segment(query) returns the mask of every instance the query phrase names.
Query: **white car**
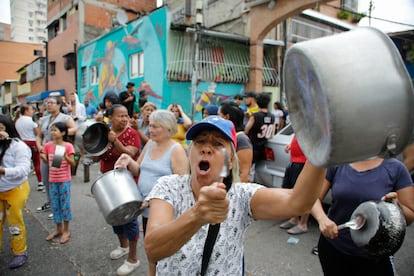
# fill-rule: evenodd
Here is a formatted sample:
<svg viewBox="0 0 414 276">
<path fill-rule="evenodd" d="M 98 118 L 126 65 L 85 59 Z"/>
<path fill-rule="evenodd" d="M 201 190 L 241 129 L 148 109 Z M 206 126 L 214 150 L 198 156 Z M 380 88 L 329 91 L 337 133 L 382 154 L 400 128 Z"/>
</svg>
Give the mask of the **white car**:
<svg viewBox="0 0 414 276">
<path fill-rule="evenodd" d="M 286 145 L 290 144 L 294 136 L 294 132 L 290 123 L 288 125 L 267 141 L 265 148 L 265 160 L 260 161 L 256 163 L 255 172 L 255 183 L 261 184 L 265 186 L 270 187 L 280 188 L 282 185 L 286 167 L 290 164 L 290 153 L 286 153 L 285 150 Z M 332 199 L 331 195 L 331 191 L 329 190 L 322 203 L 331 204 Z"/>
<path fill-rule="evenodd" d="M 292 126 L 289 124 L 267 141 L 265 148 L 265 160 L 260 161 L 256 163 L 255 170 L 255 182 L 269 187 L 281 187 L 283 180 L 286 168 L 289 164 L 290 160 L 290 154 L 285 152 L 286 145 L 290 144 L 293 138 L 294 134 Z"/>
</svg>

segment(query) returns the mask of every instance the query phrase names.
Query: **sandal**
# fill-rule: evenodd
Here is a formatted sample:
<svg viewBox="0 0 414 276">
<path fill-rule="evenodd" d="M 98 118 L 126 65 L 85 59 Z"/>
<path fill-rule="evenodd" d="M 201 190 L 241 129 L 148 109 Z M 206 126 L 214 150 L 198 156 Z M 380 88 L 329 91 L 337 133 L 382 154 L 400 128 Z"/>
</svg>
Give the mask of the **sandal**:
<svg viewBox="0 0 414 276">
<path fill-rule="evenodd" d="M 63 233 L 61 238 L 59 242 L 61 243 L 59 244 L 67 244 L 65 243 L 69 242 L 71 234 L 70 232 L 66 233 Z"/>
<path fill-rule="evenodd" d="M 297 225 L 293 227 L 288 230 L 287 231 L 288 234 L 294 235 L 298 235 L 308 232 L 307 228 L 306 230 L 305 230 L 300 227 Z"/>
<path fill-rule="evenodd" d="M 62 233 L 55 231 L 54 232 L 49 234 L 46 238 L 47 241 L 50 241 L 60 236 L 61 234 L 62 236 Z"/>
<path fill-rule="evenodd" d="M 283 229 L 289 229 L 297 225 L 293 223 L 289 220 L 287 221 L 286 221 L 279 225 L 280 228 Z"/>
</svg>

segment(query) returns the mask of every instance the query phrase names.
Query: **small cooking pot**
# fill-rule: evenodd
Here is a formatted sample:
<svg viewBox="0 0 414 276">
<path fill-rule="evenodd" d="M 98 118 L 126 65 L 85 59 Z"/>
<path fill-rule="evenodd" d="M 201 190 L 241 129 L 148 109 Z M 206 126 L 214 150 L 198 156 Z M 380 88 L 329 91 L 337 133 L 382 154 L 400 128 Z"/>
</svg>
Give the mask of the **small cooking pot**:
<svg viewBox="0 0 414 276">
<path fill-rule="evenodd" d="M 283 75 L 288 103 L 290 119 L 302 150 L 313 165 L 326 166 L 357 161 L 380 155 L 385 157 L 400 153 L 412 138 L 414 123 L 414 92 L 411 79 L 397 48 L 387 35 L 374 28 L 360 27 L 348 32 L 298 43 L 293 46 L 287 51 L 283 71 Z"/>
<path fill-rule="evenodd" d="M 373 201 L 368 201 L 359 205 L 354 211 L 351 217 L 351 221 L 357 220 L 362 217 L 364 222 L 363 226 L 359 229 L 350 229 L 351 238 L 357 246 L 365 249 L 370 256 L 377 257 L 389 256 L 398 251 L 402 244 L 405 236 L 406 224 L 405 218 L 400 207 L 393 203 L 382 201 L 377 202 Z"/>
<path fill-rule="evenodd" d="M 56 145 L 55 148 L 54 155 L 52 161 L 52 167 L 56 168 L 60 168 L 65 154 L 65 147 L 61 145 Z"/>
<path fill-rule="evenodd" d="M 115 169 L 102 175 L 95 180 L 91 188 L 91 192 L 95 199 L 107 223 L 114 226 L 126 224 L 136 218 L 143 210 L 141 206 L 143 199 L 138 190 L 136 182 L 129 171 L 125 169 Z"/>
<path fill-rule="evenodd" d="M 109 127 L 104 123 L 93 120 L 89 120 L 82 123 L 78 128 L 75 139 L 75 142 L 78 147 L 85 150 L 90 156 L 99 156 L 106 152 L 110 144 L 108 139 Z"/>
</svg>

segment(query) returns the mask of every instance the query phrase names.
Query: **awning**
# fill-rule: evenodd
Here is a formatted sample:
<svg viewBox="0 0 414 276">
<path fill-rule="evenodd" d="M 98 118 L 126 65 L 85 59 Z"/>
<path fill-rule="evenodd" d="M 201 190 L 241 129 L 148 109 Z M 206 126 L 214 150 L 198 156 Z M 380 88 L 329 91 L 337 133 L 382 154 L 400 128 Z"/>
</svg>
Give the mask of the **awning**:
<svg viewBox="0 0 414 276">
<path fill-rule="evenodd" d="M 240 43 L 233 41 L 205 36 L 200 39 L 199 57 L 198 59 L 199 67 L 199 78 L 204 81 L 211 81 L 227 83 L 235 83 L 246 84 L 249 80 L 249 70 L 250 66 L 249 45 L 246 43 Z M 194 48 L 193 35 L 178 31 L 170 31 L 170 41 L 168 49 L 167 79 L 171 81 L 191 81 L 192 73 L 192 61 L 194 53 Z M 264 46 L 263 84 L 267 86 L 275 86 L 279 84 L 279 76 L 275 67 L 272 59 L 274 47 L 268 47 Z"/>
<path fill-rule="evenodd" d="M 28 103 L 33 102 L 37 102 L 42 101 L 48 97 L 52 93 L 57 95 L 64 96 L 65 94 L 64 88 L 59 90 L 52 90 L 44 91 L 34 95 L 28 96 L 27 95 L 26 100 Z"/>
</svg>

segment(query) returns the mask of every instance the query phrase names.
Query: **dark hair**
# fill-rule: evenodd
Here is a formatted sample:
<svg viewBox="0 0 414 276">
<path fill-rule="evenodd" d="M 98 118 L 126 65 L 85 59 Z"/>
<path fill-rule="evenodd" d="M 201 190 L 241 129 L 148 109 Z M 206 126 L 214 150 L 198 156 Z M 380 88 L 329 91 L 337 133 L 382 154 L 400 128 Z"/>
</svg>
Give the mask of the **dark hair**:
<svg viewBox="0 0 414 276">
<path fill-rule="evenodd" d="M 68 128 L 66 124 L 67 123 L 61 122 L 57 122 L 51 125 L 53 126 L 50 127 L 54 127 L 57 128 L 60 132 L 65 133 L 63 136 L 63 140 L 67 142 L 68 142 L 67 137 L 68 139 Z"/>
<path fill-rule="evenodd" d="M 105 104 L 103 103 L 99 103 L 99 108 L 101 109 L 105 109 Z"/>
<path fill-rule="evenodd" d="M 237 104 L 233 102 L 225 102 L 221 104 L 220 108 L 220 112 L 225 115 L 229 115 L 229 120 L 232 121 L 235 127 L 236 131 L 243 131 L 244 129 L 243 121 L 244 119 L 244 115 L 243 111 L 239 108 Z"/>
<path fill-rule="evenodd" d="M 107 111 L 106 115 L 108 116 L 112 116 L 116 109 L 117 110 L 121 108 L 127 109 L 126 108 L 124 105 L 120 104 L 115 104 Z"/>
<path fill-rule="evenodd" d="M 22 104 L 20 107 L 19 112 L 20 110 L 20 115 L 24 115 L 24 113 L 28 110 L 30 106 L 27 104 Z"/>
<path fill-rule="evenodd" d="M 279 102 L 275 102 L 274 104 L 277 108 L 278 109 L 283 111 L 284 109 L 281 103 Z"/>
<path fill-rule="evenodd" d="M 262 92 L 257 97 L 256 101 L 259 108 L 268 108 L 269 102 L 270 104 L 271 99 L 269 95 Z"/>
<path fill-rule="evenodd" d="M 105 101 L 108 100 L 113 104 L 111 105 L 120 104 L 121 102 L 118 95 L 114 92 L 106 92 L 108 93 L 104 96 L 103 101 L 104 105 L 105 103 Z"/>
<path fill-rule="evenodd" d="M 242 95 L 238 94 L 236 95 L 235 95 L 233 99 L 236 100 L 243 100 L 243 99 Z"/>
<path fill-rule="evenodd" d="M 10 117 L 6 116 L 7 115 L 0 114 L 0 123 L 4 125 L 8 134 L 10 138 L 19 138 L 20 140 L 20 137 L 17 131 L 13 122 Z M 0 144 L 2 150 L 0 154 L 0 163 L 1 163 L 7 149 L 9 148 L 12 141 L 11 139 L 7 139 Z"/>
<path fill-rule="evenodd" d="M 20 140 L 20 137 L 17 131 L 13 122 L 10 117 L 6 116 L 7 115 L 0 114 L 0 123 L 4 125 L 6 127 L 6 131 L 8 134 L 10 138 L 19 138 Z"/>
</svg>

